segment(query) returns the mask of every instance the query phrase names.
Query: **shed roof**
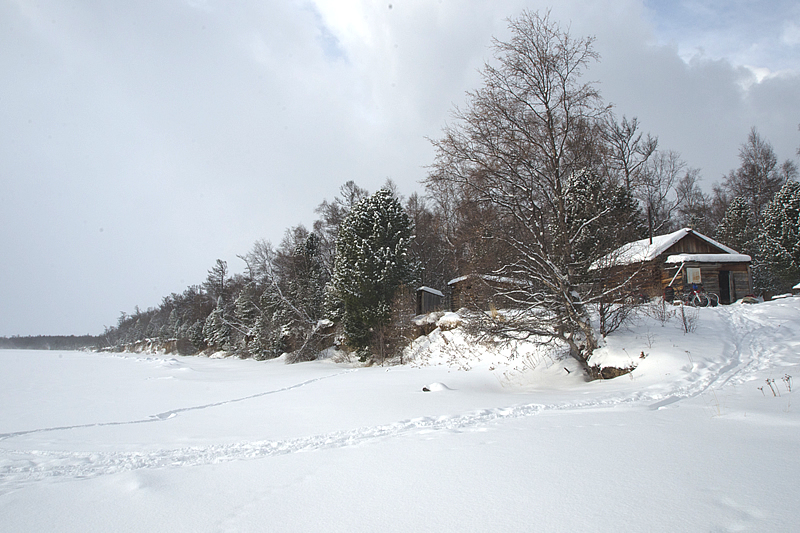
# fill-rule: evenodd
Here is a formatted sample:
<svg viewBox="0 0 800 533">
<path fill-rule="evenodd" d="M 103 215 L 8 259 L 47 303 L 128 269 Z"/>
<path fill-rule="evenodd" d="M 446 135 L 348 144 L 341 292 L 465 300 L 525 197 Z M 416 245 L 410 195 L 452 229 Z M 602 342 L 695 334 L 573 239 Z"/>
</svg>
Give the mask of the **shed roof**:
<svg viewBox="0 0 800 533">
<path fill-rule="evenodd" d="M 420 291 L 427 292 L 434 295 L 441 297 L 444 297 L 444 295 L 441 291 L 426 286 L 422 286 L 417 289 L 418 293 Z"/>
</svg>

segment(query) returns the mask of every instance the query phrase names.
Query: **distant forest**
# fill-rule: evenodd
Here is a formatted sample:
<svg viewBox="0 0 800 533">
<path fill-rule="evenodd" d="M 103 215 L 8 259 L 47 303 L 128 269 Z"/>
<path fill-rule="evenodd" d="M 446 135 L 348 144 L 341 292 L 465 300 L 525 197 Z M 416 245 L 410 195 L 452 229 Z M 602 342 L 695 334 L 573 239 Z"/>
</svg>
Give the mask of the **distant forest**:
<svg viewBox="0 0 800 533">
<path fill-rule="evenodd" d="M 548 16 L 529 12 L 510 22 L 511 40 L 494 42 L 495 64 L 484 66 L 482 87 L 468 94 L 468 104 L 454 111 L 454 119 L 432 143 L 436 154 L 424 184 L 425 192 L 403 199 L 391 182 L 373 195 L 350 180 L 342 186 L 338 197 L 320 202 L 314 227 L 292 226 L 277 247 L 260 240 L 243 256 L 246 272 L 230 276 L 227 263 L 218 259 L 203 283 L 165 297 L 158 307 L 119 316 L 118 324 L 97 337 L 35 337 L 0 339 L 0 347 L 73 349 L 89 346 L 119 350 L 140 350 L 155 346 L 185 354 L 222 352 L 244 358 L 267 359 L 286 354 L 289 362 L 313 359 L 323 350 L 336 344 L 366 361 L 383 361 L 400 353 L 411 337 L 408 318 L 414 314 L 414 289 L 423 285 L 445 292 L 448 280 L 473 273 L 513 281 L 502 288 L 502 301 L 517 309 L 513 317 L 477 312 L 484 333 L 518 339 L 531 337 L 563 343 L 584 366 L 598 341 L 590 317 L 613 309 L 637 288 L 607 285 L 590 266 L 625 243 L 690 227 L 752 258 L 753 284 L 757 291 L 784 291 L 800 278 L 800 189 L 797 167 L 790 159 L 780 164 L 770 143 L 753 128 L 739 150 L 741 164 L 706 193 L 700 186 L 700 174 L 672 150 L 660 148 L 657 136 L 642 132 L 637 118 L 617 117 L 591 83 L 583 83 L 582 70 L 597 59 L 591 38 L 575 39 Z"/>
<path fill-rule="evenodd" d="M 24 336 L 0 337 L 0 349 L 20 349 L 43 350 L 74 350 L 102 348 L 102 337 L 89 335 L 77 336 L 72 335 L 70 336 Z"/>
</svg>

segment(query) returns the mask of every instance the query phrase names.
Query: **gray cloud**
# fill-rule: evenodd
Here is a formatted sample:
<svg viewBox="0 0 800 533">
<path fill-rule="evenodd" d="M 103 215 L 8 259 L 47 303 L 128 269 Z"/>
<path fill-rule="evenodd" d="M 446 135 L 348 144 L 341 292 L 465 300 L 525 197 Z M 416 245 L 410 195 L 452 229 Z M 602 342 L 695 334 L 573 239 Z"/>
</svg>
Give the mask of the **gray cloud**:
<svg viewBox="0 0 800 533">
<path fill-rule="evenodd" d="M 369 3 L 319 0 L 315 2 L 146 2 L 88 3 L 48 1 L 37 3 L 0 1 L 0 181 L 0 247 L 0 335 L 95 333 L 116 322 L 119 312 L 158 304 L 163 296 L 202 281 L 217 257 L 228 261 L 235 272 L 243 266 L 235 255 L 245 253 L 257 238 L 279 241 L 287 226 L 313 222 L 313 208 L 349 178 L 373 191 L 391 176 L 405 195 L 417 190 L 434 153 L 425 137 L 436 137 L 456 104 L 479 83 L 478 69 L 491 57 L 490 38 L 506 36 L 505 19 L 524 8 L 545 8 L 544 2 L 426 2 Z M 594 34 L 603 60 L 588 73 L 620 114 L 638 115 L 644 128 L 660 136 L 663 147 L 679 150 L 690 165 L 701 169 L 708 185 L 736 165 L 738 147 L 754 124 L 775 146 L 780 158 L 791 157 L 798 144 L 800 79 L 784 59 L 797 49 L 792 37 L 793 7 L 761 56 L 776 62 L 750 66 L 789 71 L 759 82 L 738 62 L 742 52 L 717 36 L 726 26 L 700 22 L 690 31 L 680 29 L 688 8 L 666 14 L 635 0 L 595 2 L 561 2 L 552 13 L 577 35 Z M 704 40 L 721 44 L 703 55 L 684 53 Z"/>
</svg>

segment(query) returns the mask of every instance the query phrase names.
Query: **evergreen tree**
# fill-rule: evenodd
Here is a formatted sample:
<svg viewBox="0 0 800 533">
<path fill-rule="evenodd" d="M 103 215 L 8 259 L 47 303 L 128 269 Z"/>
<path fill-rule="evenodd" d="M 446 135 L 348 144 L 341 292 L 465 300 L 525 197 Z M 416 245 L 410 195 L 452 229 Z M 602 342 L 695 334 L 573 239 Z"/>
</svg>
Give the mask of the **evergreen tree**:
<svg viewBox="0 0 800 533">
<path fill-rule="evenodd" d="M 255 282 L 251 281 L 245 284 L 240 291 L 234 303 L 234 315 L 239 333 L 236 345 L 236 352 L 239 357 L 244 358 L 252 357 L 258 353 L 260 348 L 255 338 L 256 336 L 255 328 L 261 313 L 257 305 L 258 298 L 259 298 L 257 286 Z"/>
<path fill-rule="evenodd" d="M 579 272 L 588 272 L 590 264 L 597 258 L 604 256 L 625 242 L 631 242 L 644 237 L 648 231 L 643 216 L 630 192 L 623 186 L 610 184 L 598 174 L 589 170 L 576 172 L 568 180 L 564 202 L 567 215 L 567 233 L 572 236 L 573 246 L 573 256 L 568 259 L 570 267 Z"/>
<path fill-rule="evenodd" d="M 188 339 L 196 349 L 201 350 L 206 347 L 205 337 L 203 333 L 204 325 L 204 320 L 199 319 L 194 322 L 186 329 L 185 334 Z"/>
<path fill-rule="evenodd" d="M 344 329 L 351 347 L 363 350 L 369 347 L 374 333 L 391 322 L 391 305 L 400 287 L 413 280 L 413 267 L 407 251 L 412 238 L 411 222 L 399 202 L 388 189 L 381 189 L 373 195 L 358 202 L 341 225 L 336 247 L 337 251 L 333 280 L 333 285 L 337 296 L 342 303 Z"/>
<path fill-rule="evenodd" d="M 224 316 L 224 312 L 221 297 L 217 305 L 207 318 L 203 330 L 204 339 L 207 345 L 217 350 L 224 350 L 230 348 L 231 329 Z"/>
<path fill-rule="evenodd" d="M 320 235 L 314 233 L 310 233 L 301 226 L 296 228 L 294 238 L 286 241 L 279 251 L 276 259 L 282 292 L 293 308 L 294 320 L 301 324 L 312 325 L 322 317 L 324 304 L 324 288 L 328 280 L 326 269 L 323 263 Z"/>
<path fill-rule="evenodd" d="M 178 337 L 178 333 L 181 328 L 181 321 L 178 312 L 177 308 L 173 308 L 170 312 L 166 328 L 167 328 L 168 336 L 172 338 Z"/>
<path fill-rule="evenodd" d="M 278 357 L 288 349 L 287 345 L 290 329 L 287 325 L 290 320 L 289 314 L 286 310 L 285 299 L 280 297 L 275 285 L 267 285 L 259 298 L 259 306 L 262 312 L 256 324 L 255 335 L 262 348 L 263 358 L 269 358 Z"/>
<path fill-rule="evenodd" d="M 298 298 L 302 301 L 308 315 L 316 320 L 322 318 L 324 306 L 325 286 L 329 279 L 324 265 L 322 253 L 322 242 L 320 236 L 315 233 L 311 233 L 296 254 L 300 257 L 300 271 L 301 275 L 296 288 Z"/>
<path fill-rule="evenodd" d="M 760 136 L 756 129 L 752 128 L 748 136 L 748 140 L 740 148 L 739 155 L 741 163 L 740 168 L 729 173 L 722 186 L 723 190 L 733 196 L 742 196 L 748 204 L 754 216 L 759 217 L 767 204 L 786 182 L 795 178 L 797 174 L 797 169 L 793 162 L 787 160 L 779 166 L 777 157 L 771 144 Z"/>
<path fill-rule="evenodd" d="M 793 181 L 788 181 L 767 205 L 764 210 L 762 218 L 761 252 L 764 262 L 776 277 L 777 281 L 775 289 L 782 291 L 786 290 L 800 279 L 800 183 Z"/>
<path fill-rule="evenodd" d="M 752 210 L 748 202 L 740 196 L 733 199 L 730 203 L 723 218 L 717 227 L 715 235 L 717 240 L 741 253 L 750 254 L 754 253 L 755 238 L 757 234 L 755 221 L 753 219 Z"/>
<path fill-rule="evenodd" d="M 330 202 L 324 200 L 315 210 L 321 217 L 314 222 L 313 229 L 319 238 L 319 253 L 328 277 L 332 276 L 335 265 L 335 248 L 340 226 L 350 211 L 359 201 L 368 196 L 368 191 L 356 185 L 351 179 L 339 188 L 340 194 Z"/>
<path fill-rule="evenodd" d="M 743 254 L 751 256 L 751 267 L 753 288 L 756 293 L 760 293 L 765 290 L 774 291 L 776 287 L 775 278 L 771 268 L 764 262 L 760 238 L 759 223 L 753 214 L 751 204 L 744 198 L 739 196 L 730 201 L 724 215 L 717 228 L 715 238 L 724 244 Z"/>
<path fill-rule="evenodd" d="M 234 304 L 235 310 L 235 315 L 238 321 L 246 325 L 251 325 L 255 324 L 257 318 L 260 313 L 257 303 L 258 298 L 257 287 L 255 282 L 250 281 L 241 289 Z"/>
</svg>

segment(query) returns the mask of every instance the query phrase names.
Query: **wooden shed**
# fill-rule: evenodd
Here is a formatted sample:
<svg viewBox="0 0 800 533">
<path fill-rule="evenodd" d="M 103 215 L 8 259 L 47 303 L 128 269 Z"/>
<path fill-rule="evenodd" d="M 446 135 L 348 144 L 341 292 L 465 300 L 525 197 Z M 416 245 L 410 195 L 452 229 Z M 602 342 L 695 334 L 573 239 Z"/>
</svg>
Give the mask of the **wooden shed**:
<svg viewBox="0 0 800 533">
<path fill-rule="evenodd" d="M 593 265 L 592 269 L 604 271 L 606 280 L 631 280 L 630 284 L 643 294 L 650 297 L 679 294 L 687 287 L 694 285 L 702 286 L 707 292 L 717 294 L 721 303 L 728 304 L 752 293 L 752 281 L 750 269 L 751 258 L 689 228 L 684 228 L 675 232 L 626 244 Z"/>
<path fill-rule="evenodd" d="M 440 311 L 444 305 L 444 295 L 441 291 L 425 286 L 417 288 L 416 295 L 416 315 L 427 314 L 436 311 Z"/>
<path fill-rule="evenodd" d="M 502 295 L 525 284 L 510 278 L 491 275 L 470 274 L 453 279 L 448 282 L 448 289 L 450 293 L 450 309 L 454 312 L 463 307 L 479 308 L 488 310 L 492 305 L 497 308 L 514 307 L 514 303 Z"/>
</svg>

